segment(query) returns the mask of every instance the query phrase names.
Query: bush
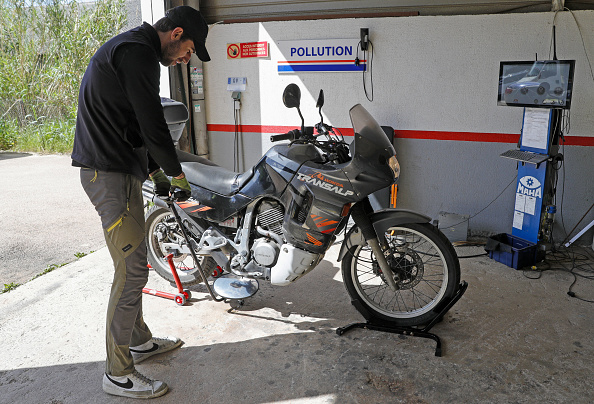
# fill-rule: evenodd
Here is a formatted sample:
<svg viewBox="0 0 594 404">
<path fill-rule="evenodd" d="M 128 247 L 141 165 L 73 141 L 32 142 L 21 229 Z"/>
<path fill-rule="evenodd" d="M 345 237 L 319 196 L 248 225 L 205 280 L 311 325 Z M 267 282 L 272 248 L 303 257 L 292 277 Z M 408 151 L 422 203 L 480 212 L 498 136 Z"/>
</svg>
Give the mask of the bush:
<svg viewBox="0 0 594 404">
<path fill-rule="evenodd" d="M 26 151 L 49 152 L 71 152 L 74 133 L 79 85 L 90 58 L 99 46 L 118 33 L 126 25 L 125 0 L 98 0 L 93 3 L 80 3 L 74 0 L 0 0 L 0 150 L 12 149 Z"/>
<path fill-rule="evenodd" d="M 12 125 L 4 119 L 0 119 L 0 150 L 9 150 L 15 146 L 17 137 L 17 132 L 15 129 L 15 125 Z"/>
</svg>

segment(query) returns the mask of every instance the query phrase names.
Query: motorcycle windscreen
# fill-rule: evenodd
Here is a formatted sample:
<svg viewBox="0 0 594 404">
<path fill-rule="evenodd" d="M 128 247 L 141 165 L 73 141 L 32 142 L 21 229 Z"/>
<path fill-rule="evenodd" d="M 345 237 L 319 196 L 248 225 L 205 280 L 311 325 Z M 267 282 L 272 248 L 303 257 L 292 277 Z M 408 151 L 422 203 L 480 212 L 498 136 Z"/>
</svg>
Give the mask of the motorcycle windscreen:
<svg viewBox="0 0 594 404">
<path fill-rule="evenodd" d="M 386 159 L 396 154 L 391 142 L 377 122 L 361 104 L 357 104 L 351 108 L 349 112 L 354 132 L 360 134 L 360 137 L 355 136 L 354 145 L 354 149 L 355 153 L 365 158 L 377 158 L 378 154 L 378 150 L 386 150 Z"/>
</svg>

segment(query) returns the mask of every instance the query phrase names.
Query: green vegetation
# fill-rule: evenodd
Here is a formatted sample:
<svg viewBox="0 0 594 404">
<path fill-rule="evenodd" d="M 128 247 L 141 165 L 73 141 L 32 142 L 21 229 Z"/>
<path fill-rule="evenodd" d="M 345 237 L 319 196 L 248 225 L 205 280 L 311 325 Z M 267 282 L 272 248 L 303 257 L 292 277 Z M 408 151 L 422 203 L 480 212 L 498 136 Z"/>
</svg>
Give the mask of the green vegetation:
<svg viewBox="0 0 594 404">
<path fill-rule="evenodd" d="M 4 284 L 4 288 L 0 291 L 0 294 L 5 293 L 6 293 L 17 288 L 21 284 L 14 283 L 10 283 L 8 284 Z"/>
<path fill-rule="evenodd" d="M 69 263 L 63 263 L 61 264 L 54 264 L 48 265 L 46 269 L 30 279 L 33 280 L 50 272 L 56 269 L 64 266 Z M 4 289 L 0 290 L 0 294 L 7 293 L 22 285 L 17 283 L 12 282 L 8 284 L 4 284 Z M 88 254 L 83 252 L 78 252 L 73 254 L 77 260 L 84 257 Z M 95 251 L 90 251 L 89 254 L 92 253 Z"/>
<path fill-rule="evenodd" d="M 65 263 L 61 264 L 54 264 L 48 265 L 48 266 L 45 270 L 31 278 L 31 280 L 33 280 L 48 273 L 53 271 L 53 270 L 61 267 L 67 264 Z"/>
<path fill-rule="evenodd" d="M 126 22 L 125 0 L 98 0 L 92 3 L 80 3 L 74 0 L 0 0 L 0 150 L 67 153 L 71 151 L 76 118 L 78 90 L 82 76 L 91 57 L 98 47 L 121 30 Z"/>
</svg>

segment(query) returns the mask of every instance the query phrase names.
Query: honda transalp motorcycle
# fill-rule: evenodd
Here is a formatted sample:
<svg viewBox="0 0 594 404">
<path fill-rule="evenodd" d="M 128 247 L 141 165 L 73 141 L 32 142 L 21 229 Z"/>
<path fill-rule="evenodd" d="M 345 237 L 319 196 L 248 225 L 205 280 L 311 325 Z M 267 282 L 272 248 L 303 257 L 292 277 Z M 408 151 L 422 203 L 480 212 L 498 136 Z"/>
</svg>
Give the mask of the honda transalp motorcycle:
<svg viewBox="0 0 594 404">
<path fill-rule="evenodd" d="M 212 298 L 217 301 L 240 302 L 256 293 L 259 287 L 258 280 L 277 286 L 289 286 L 315 268 L 340 233 L 345 232 L 339 255 L 344 283 L 354 305 L 360 312 L 399 326 L 418 326 L 433 321 L 460 288 L 460 268 L 456 253 L 450 242 L 430 221 L 429 217 L 408 210 L 388 209 L 374 211 L 367 196 L 398 181 L 400 169 L 393 146 L 381 127 L 362 105 L 356 105 L 349 110 L 355 139 L 348 145 L 338 130 L 321 121 L 313 127 L 305 127 L 300 108 L 300 88 L 291 83 L 283 92 L 283 101 L 287 108 L 296 108 L 302 121 L 301 127 L 284 134 L 271 136 L 271 141 L 289 141 L 274 146 L 250 169 L 243 173 L 233 172 L 195 155 L 178 152 L 181 164 L 192 189 L 192 197 L 184 202 L 165 201 L 155 196 L 148 181 L 143 188 L 145 199 L 153 203 L 146 213 L 146 235 L 149 264 L 164 278 L 173 282 L 174 278 L 165 257 L 171 253 L 182 285 L 204 282 Z M 322 90 L 317 104 L 320 114 L 324 101 Z M 347 231 L 350 217 L 353 224 Z"/>
</svg>

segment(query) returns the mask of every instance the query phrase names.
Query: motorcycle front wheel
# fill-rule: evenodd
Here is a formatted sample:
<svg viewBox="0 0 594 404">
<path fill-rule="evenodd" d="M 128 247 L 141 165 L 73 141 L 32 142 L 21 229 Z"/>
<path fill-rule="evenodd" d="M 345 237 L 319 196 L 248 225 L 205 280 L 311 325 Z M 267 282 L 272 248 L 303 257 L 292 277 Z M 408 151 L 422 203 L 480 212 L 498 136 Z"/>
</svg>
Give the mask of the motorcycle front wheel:
<svg viewBox="0 0 594 404">
<path fill-rule="evenodd" d="M 455 250 L 447 238 L 434 226 L 425 223 L 419 224 L 414 223 L 390 227 L 384 235 L 387 248 L 384 253 L 392 271 L 397 289 L 393 290 L 388 284 L 371 249 L 364 241 L 360 244 L 350 246 L 342 262 L 343 279 L 348 292 L 354 302 L 356 301 L 372 316 L 399 326 L 420 326 L 428 323 L 438 315 L 441 308 L 456 294 L 460 281 L 460 266 Z M 355 305 L 363 313 L 361 309 Z"/>
<path fill-rule="evenodd" d="M 169 210 L 157 206 L 153 206 L 145 213 L 145 233 L 147 245 L 147 256 L 148 262 L 155 271 L 162 277 L 171 282 L 175 282 L 172 272 L 166 257 L 168 253 L 164 247 L 164 243 L 185 244 L 184 237 L 173 215 Z M 185 253 L 176 253 L 173 257 L 173 262 L 181 282 L 184 287 L 202 282 L 202 278 L 191 254 Z M 217 265 L 212 257 L 197 257 L 206 276 L 209 276 L 216 269 Z"/>
</svg>

